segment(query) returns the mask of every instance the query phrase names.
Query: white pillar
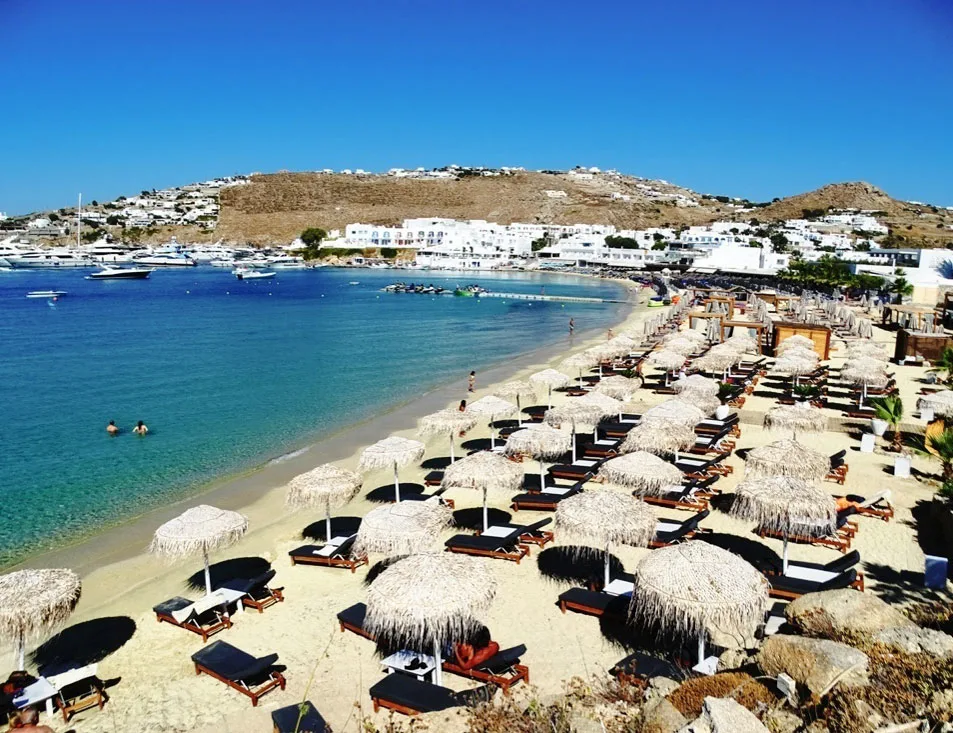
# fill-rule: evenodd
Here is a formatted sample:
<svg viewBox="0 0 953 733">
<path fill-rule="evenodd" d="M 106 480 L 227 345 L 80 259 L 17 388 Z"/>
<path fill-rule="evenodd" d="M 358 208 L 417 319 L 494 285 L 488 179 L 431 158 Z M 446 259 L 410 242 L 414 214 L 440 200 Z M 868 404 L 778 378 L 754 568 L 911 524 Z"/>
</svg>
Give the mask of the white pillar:
<svg viewBox="0 0 953 733">
<path fill-rule="evenodd" d="M 487 493 L 486 488 L 484 488 L 483 493 L 483 528 L 485 532 L 488 528 L 488 516 Z"/>
<path fill-rule="evenodd" d="M 394 464 L 394 477 L 395 495 L 395 499 L 398 503 L 400 501 L 399 488 L 399 477 L 398 466 L 396 462 Z"/>
<path fill-rule="evenodd" d="M 455 462 L 454 443 L 454 434 L 451 430 L 449 439 L 450 445 L 450 454 L 451 464 Z"/>
<path fill-rule="evenodd" d="M 207 595 L 210 595 L 212 593 L 210 576 L 210 570 L 208 554 L 207 548 L 203 547 L 204 569 L 204 573 L 206 588 Z"/>
<path fill-rule="evenodd" d="M 434 678 L 434 682 L 437 686 L 442 684 L 442 665 L 440 647 L 438 641 L 435 641 L 433 647 L 435 663 Z"/>
<path fill-rule="evenodd" d="M 788 567 L 788 552 L 789 546 L 788 536 L 786 535 L 784 536 L 783 545 L 782 570 L 782 575 L 786 575 Z"/>
<path fill-rule="evenodd" d="M 330 500 L 328 500 L 326 508 L 326 540 L 330 541 L 332 534 L 331 519 L 330 504 Z"/>
</svg>

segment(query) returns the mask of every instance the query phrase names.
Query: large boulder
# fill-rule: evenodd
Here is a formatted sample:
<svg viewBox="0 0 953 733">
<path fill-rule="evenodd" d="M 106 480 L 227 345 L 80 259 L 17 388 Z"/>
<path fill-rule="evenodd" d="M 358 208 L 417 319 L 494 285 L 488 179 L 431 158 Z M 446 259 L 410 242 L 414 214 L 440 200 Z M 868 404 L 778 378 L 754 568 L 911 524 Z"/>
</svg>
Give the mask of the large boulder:
<svg viewBox="0 0 953 733">
<path fill-rule="evenodd" d="M 867 684 L 868 657 L 862 652 L 845 644 L 827 640 L 780 634 L 768 638 L 759 651 L 756 660 L 759 666 L 767 675 L 776 676 L 781 673 L 787 673 L 798 685 L 806 687 L 814 695 L 822 694 L 835 682 L 851 686 Z"/>
<path fill-rule="evenodd" d="M 647 704 L 644 709 L 641 733 L 677 733 L 688 721 L 671 702 L 664 698 L 659 698 Z"/>
<path fill-rule="evenodd" d="M 681 729 L 678 733 L 770 733 L 754 714 L 734 700 L 729 698 L 722 698 L 706 697 L 701 715 L 694 721 Z"/>
<path fill-rule="evenodd" d="M 810 636 L 826 637 L 841 635 L 867 636 L 888 628 L 916 626 L 906 616 L 871 593 L 864 593 L 851 589 L 840 589 L 807 594 L 795 600 L 788 605 L 785 612 L 788 622 Z"/>
<path fill-rule="evenodd" d="M 940 631 L 914 626 L 901 626 L 882 630 L 873 636 L 873 640 L 897 650 L 911 654 L 925 653 L 940 657 L 953 656 L 953 637 Z"/>
</svg>

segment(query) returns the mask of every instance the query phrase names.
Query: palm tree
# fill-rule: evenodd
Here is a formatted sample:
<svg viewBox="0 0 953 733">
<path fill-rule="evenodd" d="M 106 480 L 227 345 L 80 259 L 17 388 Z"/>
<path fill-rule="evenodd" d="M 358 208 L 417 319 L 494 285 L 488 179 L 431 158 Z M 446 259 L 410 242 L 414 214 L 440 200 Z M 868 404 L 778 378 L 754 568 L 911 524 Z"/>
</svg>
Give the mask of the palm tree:
<svg viewBox="0 0 953 733">
<path fill-rule="evenodd" d="M 947 347 L 943 351 L 938 359 L 934 362 L 934 366 L 928 371 L 935 372 L 946 372 L 946 377 L 942 381 L 948 383 L 953 375 L 953 348 Z"/>
<path fill-rule="evenodd" d="M 903 297 L 912 295 L 914 288 L 912 284 L 904 277 L 901 270 L 897 269 L 895 278 L 889 287 L 891 292 L 895 293 L 897 297 L 895 302 L 898 304 L 902 303 Z"/>
<path fill-rule="evenodd" d="M 946 482 L 953 478 L 953 430 L 947 429 L 941 433 L 927 438 L 927 446 L 932 452 L 936 454 L 942 465 L 942 480 Z"/>
<path fill-rule="evenodd" d="M 887 396 L 870 400 L 875 412 L 876 418 L 887 422 L 893 430 L 893 437 L 891 449 L 897 452 L 902 451 L 902 434 L 900 430 L 900 425 L 904 416 L 902 400 L 898 397 L 894 396 Z"/>
</svg>

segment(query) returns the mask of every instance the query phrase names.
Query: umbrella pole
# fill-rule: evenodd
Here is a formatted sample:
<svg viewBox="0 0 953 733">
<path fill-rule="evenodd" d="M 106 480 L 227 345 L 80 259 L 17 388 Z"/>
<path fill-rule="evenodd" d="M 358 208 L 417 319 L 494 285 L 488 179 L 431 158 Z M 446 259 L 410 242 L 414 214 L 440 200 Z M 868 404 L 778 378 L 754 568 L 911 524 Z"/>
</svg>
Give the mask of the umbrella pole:
<svg viewBox="0 0 953 733">
<path fill-rule="evenodd" d="M 548 391 L 548 409 L 552 409 L 552 387 L 550 384 Z"/>
<path fill-rule="evenodd" d="M 786 575 L 788 568 L 788 549 L 789 539 L 786 533 L 783 540 L 782 565 L 782 575 Z"/>
<path fill-rule="evenodd" d="M 204 573 L 206 588 L 206 592 L 209 596 L 212 592 L 211 586 L 210 571 L 209 561 L 207 548 L 203 547 L 204 569 Z"/>
<path fill-rule="evenodd" d="M 705 643 L 704 632 L 700 632 L 698 640 L 698 663 L 700 664 L 705 658 L 705 650 L 706 652 Z"/>
<path fill-rule="evenodd" d="M 25 671 L 25 639 L 21 631 L 17 638 L 17 663 L 16 671 Z"/>
<path fill-rule="evenodd" d="M 398 502 L 400 501 L 399 488 L 399 479 L 398 466 L 396 462 L 394 464 L 394 475 L 395 497 L 395 501 Z"/>
<path fill-rule="evenodd" d="M 451 430 L 449 439 L 450 445 L 450 461 L 452 465 L 455 461 L 454 446 L 454 435 Z"/>
<path fill-rule="evenodd" d="M 540 488 L 541 492 L 545 487 L 545 465 L 542 459 L 539 459 L 540 469 L 540 477 L 541 481 Z"/>
<path fill-rule="evenodd" d="M 435 684 L 439 686 L 442 684 L 442 663 L 439 642 L 435 640 L 433 647 L 435 663 L 434 678 Z"/>
<path fill-rule="evenodd" d="M 517 403 L 518 417 L 518 427 L 522 427 L 521 412 L 520 397 L 517 393 L 516 399 Z"/>
<path fill-rule="evenodd" d="M 487 495 L 487 491 L 484 487 L 483 494 L 483 525 L 484 533 L 488 528 L 488 516 Z"/>
<path fill-rule="evenodd" d="M 576 463 L 576 435 L 575 424 L 573 421 L 572 428 L 572 463 Z"/>
<path fill-rule="evenodd" d="M 326 541 L 330 541 L 332 535 L 331 520 L 330 500 L 328 500 L 326 504 Z"/>
<path fill-rule="evenodd" d="M 609 585 L 610 581 L 610 546 L 607 541 L 605 549 L 604 568 L 604 588 Z"/>
<path fill-rule="evenodd" d="M 492 425 L 490 426 L 491 438 L 491 450 L 495 450 L 495 436 L 496 432 Z"/>
</svg>

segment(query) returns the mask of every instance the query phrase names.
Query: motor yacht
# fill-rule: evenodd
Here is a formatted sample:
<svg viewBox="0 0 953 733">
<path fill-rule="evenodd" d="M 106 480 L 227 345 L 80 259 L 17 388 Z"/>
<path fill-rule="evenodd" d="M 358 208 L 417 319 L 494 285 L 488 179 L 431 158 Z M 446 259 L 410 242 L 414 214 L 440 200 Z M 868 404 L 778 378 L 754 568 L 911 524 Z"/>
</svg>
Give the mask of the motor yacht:
<svg viewBox="0 0 953 733">
<path fill-rule="evenodd" d="M 88 258 L 76 252 L 66 249 L 52 249 L 50 250 L 38 250 L 17 254 L 6 255 L 5 259 L 12 267 L 17 269 L 87 268 L 96 267 L 95 263 Z"/>
<path fill-rule="evenodd" d="M 121 268 L 106 266 L 101 272 L 92 273 L 85 278 L 91 280 L 121 279 L 125 280 L 134 279 L 147 279 L 154 270 L 153 268 Z"/>
</svg>

